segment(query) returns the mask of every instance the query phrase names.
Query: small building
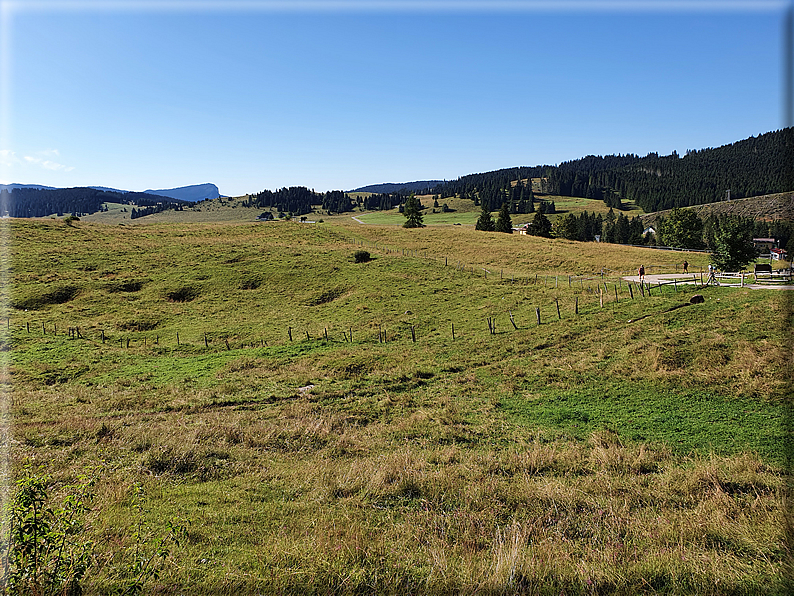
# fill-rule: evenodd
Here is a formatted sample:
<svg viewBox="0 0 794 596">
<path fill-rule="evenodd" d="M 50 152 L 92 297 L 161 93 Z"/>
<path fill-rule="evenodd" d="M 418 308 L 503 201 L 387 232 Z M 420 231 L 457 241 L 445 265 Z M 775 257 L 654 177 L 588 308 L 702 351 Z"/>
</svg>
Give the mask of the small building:
<svg viewBox="0 0 794 596">
<path fill-rule="evenodd" d="M 776 240 L 773 238 L 753 238 L 753 242 L 756 249 L 767 252 L 774 248 L 776 244 Z"/>
<path fill-rule="evenodd" d="M 787 253 L 784 249 L 778 248 L 772 248 L 770 251 L 771 258 L 774 260 L 787 260 Z"/>
</svg>

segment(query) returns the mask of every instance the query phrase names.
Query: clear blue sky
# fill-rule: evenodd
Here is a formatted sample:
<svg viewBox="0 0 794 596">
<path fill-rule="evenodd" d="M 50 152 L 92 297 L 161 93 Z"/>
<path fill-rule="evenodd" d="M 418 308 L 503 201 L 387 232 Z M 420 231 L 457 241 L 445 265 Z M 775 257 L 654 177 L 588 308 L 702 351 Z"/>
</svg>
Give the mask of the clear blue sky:
<svg viewBox="0 0 794 596">
<path fill-rule="evenodd" d="M 540 2 L 499 3 L 402 3 L 395 7 L 387 2 L 299 4 L 300 9 L 270 2 L 235 3 L 233 10 L 218 3 L 14 2 L 2 1 L 0 105 L 0 182 L 34 183 L 60 187 L 90 185 L 139 190 L 213 182 L 228 196 L 298 184 L 321 190 L 352 188 L 372 183 L 454 178 L 471 173 L 521 165 L 553 164 L 591 154 L 669 152 L 718 146 L 783 127 L 783 18 L 787 2 L 633 2 L 570 2 L 557 9 Z"/>
</svg>

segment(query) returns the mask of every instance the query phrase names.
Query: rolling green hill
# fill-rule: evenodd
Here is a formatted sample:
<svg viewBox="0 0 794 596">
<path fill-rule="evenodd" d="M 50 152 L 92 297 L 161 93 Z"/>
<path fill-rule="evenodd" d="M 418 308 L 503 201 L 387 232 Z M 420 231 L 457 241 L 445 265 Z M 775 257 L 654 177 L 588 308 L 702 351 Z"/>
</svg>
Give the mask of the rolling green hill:
<svg viewBox="0 0 794 596">
<path fill-rule="evenodd" d="M 51 474 L 50 497 L 57 505 L 83 473 L 94 479 L 90 509 L 75 539 L 90 548 L 95 560 L 83 581 L 86 593 L 112 593 L 143 577 L 141 588 L 152 593 L 233 594 L 283 593 L 684 594 L 785 594 L 785 525 L 790 307 L 785 292 L 719 287 L 631 287 L 620 277 L 643 263 L 649 272 L 676 271 L 680 254 L 647 249 L 477 232 L 466 226 L 434 226 L 410 231 L 396 226 L 362 225 L 342 216 L 322 224 L 166 222 L 125 226 L 49 220 L 8 222 L 8 318 L 2 339 L 3 381 L 12 391 L 6 418 L 12 477 L 20 478 L 24 462 L 35 462 L 33 472 Z M 173 524 L 187 528 L 162 558 L 155 551 Z M 136 575 L 136 557 L 145 557 L 158 575 Z M 687 253 L 692 270 L 706 265 L 706 254 Z M 363 249 L 373 258 L 359 264 L 352 256 Z M 705 303 L 688 304 L 696 291 Z"/>
</svg>

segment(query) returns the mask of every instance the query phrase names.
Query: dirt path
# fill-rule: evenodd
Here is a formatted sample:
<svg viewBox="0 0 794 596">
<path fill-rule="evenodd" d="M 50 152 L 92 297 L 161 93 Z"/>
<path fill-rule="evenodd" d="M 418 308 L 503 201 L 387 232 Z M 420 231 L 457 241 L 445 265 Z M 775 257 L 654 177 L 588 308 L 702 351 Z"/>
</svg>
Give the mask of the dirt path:
<svg viewBox="0 0 794 596">
<path fill-rule="evenodd" d="M 700 278 L 700 274 L 681 274 L 671 273 L 669 274 L 650 274 L 645 276 L 645 282 L 653 285 L 661 282 L 662 284 L 671 282 L 675 279 L 678 284 L 688 284 L 701 285 Z M 720 287 L 725 287 L 761 289 L 794 290 L 794 285 L 763 284 L 745 283 L 743 287 L 738 284 L 729 284 L 723 283 Z M 623 280 L 639 283 L 639 275 L 623 276 Z M 703 279 L 705 281 L 708 275 L 704 274 Z"/>
</svg>

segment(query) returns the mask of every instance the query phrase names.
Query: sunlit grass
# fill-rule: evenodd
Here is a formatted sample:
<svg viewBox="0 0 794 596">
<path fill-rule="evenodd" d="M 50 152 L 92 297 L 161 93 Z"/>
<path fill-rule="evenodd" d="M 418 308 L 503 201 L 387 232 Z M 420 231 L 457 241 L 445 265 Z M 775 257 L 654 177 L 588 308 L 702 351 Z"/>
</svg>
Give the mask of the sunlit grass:
<svg viewBox="0 0 794 596">
<path fill-rule="evenodd" d="M 151 590 L 193 593 L 595 593 L 786 593 L 785 500 L 790 313 L 785 292 L 704 287 L 705 304 L 684 306 L 695 288 L 631 295 L 618 273 L 643 265 L 673 272 L 681 255 L 644 249 L 483 233 L 461 226 L 407 230 L 394 226 L 365 226 L 340 219 L 338 223 L 97 225 L 79 222 L 72 229 L 57 221 L 12 222 L 12 302 L 30 307 L 12 309 L 4 342 L 13 384 L 11 455 L 15 469 L 28 457 L 44 464 L 60 484 L 91 468 L 99 479 L 87 537 L 95 540 L 99 563 L 88 576 L 92 589 L 107 593 L 121 580 L 100 563 L 131 541 L 137 517 L 131 501 L 136 482 L 146 490 L 146 521 L 155 529 L 176 518 L 189 521 L 188 537 Z M 355 264 L 353 252 L 366 247 L 374 259 Z M 686 254 L 693 267 L 706 262 L 706 255 Z"/>
</svg>

